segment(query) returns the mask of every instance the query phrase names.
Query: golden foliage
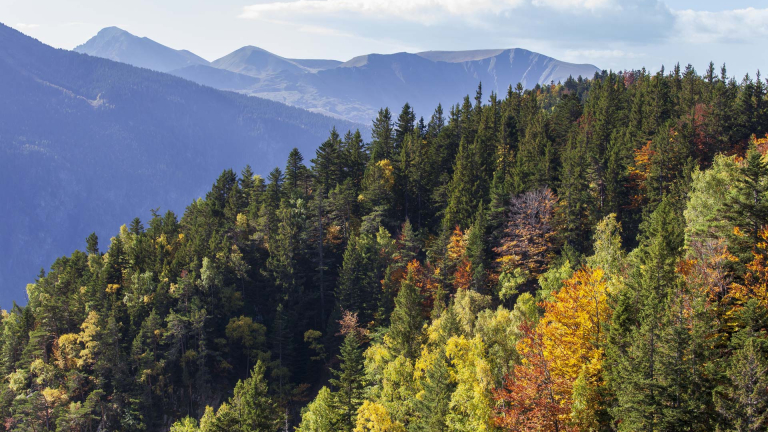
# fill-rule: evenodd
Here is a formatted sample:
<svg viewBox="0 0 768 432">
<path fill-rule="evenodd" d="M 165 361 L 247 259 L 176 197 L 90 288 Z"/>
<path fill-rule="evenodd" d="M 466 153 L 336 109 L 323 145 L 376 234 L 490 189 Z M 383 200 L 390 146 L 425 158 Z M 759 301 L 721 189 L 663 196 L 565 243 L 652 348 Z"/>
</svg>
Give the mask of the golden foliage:
<svg viewBox="0 0 768 432">
<path fill-rule="evenodd" d="M 394 185 L 394 167 L 388 159 L 383 159 L 376 164 L 381 169 L 382 177 L 385 187 L 390 191 Z"/>
<path fill-rule="evenodd" d="M 575 382 L 584 364 L 589 368 L 600 367 L 603 357 L 603 348 L 607 340 L 606 324 L 610 321 L 611 309 L 608 303 L 608 289 L 602 269 L 585 268 L 578 271 L 569 279 L 565 281 L 562 289 L 553 295 L 553 301 L 543 303 L 545 313 L 538 327 L 542 334 L 546 356 L 552 361 L 552 373 L 566 378 L 571 382 Z"/>
<path fill-rule="evenodd" d="M 456 291 L 468 289 L 471 285 L 472 279 L 472 266 L 466 252 L 468 242 L 467 235 L 457 225 L 450 238 L 447 254 L 450 262 L 454 267 L 453 278 L 453 284 Z"/>
<path fill-rule="evenodd" d="M 356 426 L 353 432 L 406 432 L 404 426 L 398 422 L 392 420 L 389 414 L 383 405 L 366 400 L 358 410 Z"/>
<path fill-rule="evenodd" d="M 451 396 L 450 407 L 447 422 L 451 430 L 462 431 L 488 431 L 493 430 L 493 410 L 492 393 L 494 386 L 494 379 L 486 355 L 487 348 L 481 338 L 477 336 L 471 339 L 461 336 L 454 336 L 446 343 L 446 355 L 450 358 L 452 365 L 449 369 L 452 378 L 457 384 L 456 390 Z"/>
</svg>

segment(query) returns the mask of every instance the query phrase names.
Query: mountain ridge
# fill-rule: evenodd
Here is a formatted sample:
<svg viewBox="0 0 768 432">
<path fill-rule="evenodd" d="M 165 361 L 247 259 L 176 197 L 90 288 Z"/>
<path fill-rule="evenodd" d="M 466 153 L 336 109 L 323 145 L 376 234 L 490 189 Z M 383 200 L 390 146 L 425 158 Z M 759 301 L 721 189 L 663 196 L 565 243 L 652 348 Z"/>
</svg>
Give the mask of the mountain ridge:
<svg viewBox="0 0 768 432">
<path fill-rule="evenodd" d="M 103 29 L 96 35 L 83 44 L 76 47 L 73 51 L 120 62 L 161 72 L 165 72 L 191 65 L 203 64 L 208 65 L 208 61 L 187 50 L 177 50 L 158 43 L 149 38 L 136 36 L 118 27 L 108 27 Z"/>
<path fill-rule="evenodd" d="M 277 101 L 334 117 L 368 125 L 379 109 L 386 106 L 396 110 L 408 101 L 421 115 L 429 115 L 431 109 L 439 103 L 446 104 L 472 93 L 481 82 L 485 87 L 500 93 L 520 83 L 527 89 L 580 76 L 590 78 L 602 70 L 593 65 L 568 63 L 521 48 L 454 51 L 426 51 L 417 53 L 369 54 L 355 57 L 344 62 L 333 60 L 302 60 L 286 58 L 249 44 L 205 65 L 189 65 L 165 72 L 209 86 Z M 385 83 L 390 86 L 383 92 L 375 89 Z M 98 55 L 97 50 L 88 54 Z"/>
</svg>

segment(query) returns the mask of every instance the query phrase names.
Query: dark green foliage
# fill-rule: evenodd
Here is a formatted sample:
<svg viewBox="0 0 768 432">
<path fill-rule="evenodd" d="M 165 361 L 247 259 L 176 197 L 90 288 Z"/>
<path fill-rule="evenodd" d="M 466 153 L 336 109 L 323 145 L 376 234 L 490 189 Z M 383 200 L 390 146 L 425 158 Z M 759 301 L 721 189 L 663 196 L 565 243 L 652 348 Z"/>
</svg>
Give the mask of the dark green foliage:
<svg viewBox="0 0 768 432">
<path fill-rule="evenodd" d="M 341 417 L 337 427 L 339 431 L 351 432 L 354 428 L 357 415 L 357 410 L 362 403 L 365 377 L 363 353 L 359 339 L 359 335 L 353 331 L 346 334 L 339 355 L 340 364 L 338 370 L 331 370 L 335 378 L 330 380 L 330 384 L 334 387 L 335 408 Z"/>
<path fill-rule="evenodd" d="M 422 299 L 418 290 L 415 285 L 414 274 L 409 270 L 407 277 L 402 283 L 398 294 L 395 299 L 395 307 L 391 317 L 391 323 L 389 328 L 388 335 L 392 342 L 392 349 L 397 354 L 403 355 L 408 358 L 415 358 L 419 351 L 421 345 L 422 335 L 422 327 L 425 321 L 421 305 Z"/>
<path fill-rule="evenodd" d="M 767 130 L 763 84 L 748 80 L 739 85 L 710 71 L 702 78 L 689 69 L 651 75 L 643 71 L 599 74 L 593 80 L 575 79 L 529 91 L 511 87 L 503 100 L 493 93 L 484 105 L 482 89 L 445 113 L 440 105 L 426 124 L 406 105 L 395 122 L 387 108 L 374 120 L 372 141 L 366 144 L 360 132 L 341 134 L 334 128 L 307 168 L 299 148 L 291 150 L 286 163 L 263 178 L 250 168 L 223 171 L 204 198 L 190 203 L 181 219 L 154 209 L 149 220 L 134 219 L 105 244 L 93 233 L 86 241 L 86 250 L 59 259 L 28 288 L 29 303 L 5 314 L 0 335 L 0 370 L 6 379 L 0 394 L 0 413 L 13 430 L 167 430 L 172 418 L 200 418 L 205 430 L 291 430 L 313 392 L 331 382 L 317 413 L 333 409 L 338 430 L 352 431 L 365 384 L 360 335 L 368 334 L 407 368 L 421 367 L 419 396 L 408 404 L 404 427 L 420 431 L 444 431 L 457 408 L 452 405 L 454 362 L 440 350 L 429 365 L 414 364 L 424 343 L 444 345 L 450 335 L 471 332 L 478 311 L 459 312 L 477 302 L 494 309 L 526 291 L 545 299 L 541 283 L 559 287 L 561 273 L 576 269 L 592 251 L 596 223 L 611 213 L 632 252 L 628 258 L 608 256 L 612 318 L 605 350 L 603 398 L 601 423 L 623 430 L 754 430 L 765 426 L 766 307 L 757 300 L 735 305 L 731 315 L 711 308 L 708 293 L 686 280 L 684 254 L 685 207 L 695 167 L 707 168 L 718 151 L 741 152 L 752 134 Z M 757 145 L 739 168 L 716 222 L 739 228 L 725 238 L 728 250 L 739 258 L 708 274 L 725 274 L 724 290 L 760 274 L 750 263 L 760 248 L 760 229 L 768 223 L 768 170 Z M 445 334 L 424 334 L 429 312 L 444 319 Z M 496 368 L 513 369 L 516 359 L 493 351 Z M 465 304 L 451 306 L 460 289 L 470 289 Z M 357 315 L 360 323 L 349 333 L 346 311 Z M 508 298 L 500 299 L 498 285 L 506 285 Z"/>
</svg>

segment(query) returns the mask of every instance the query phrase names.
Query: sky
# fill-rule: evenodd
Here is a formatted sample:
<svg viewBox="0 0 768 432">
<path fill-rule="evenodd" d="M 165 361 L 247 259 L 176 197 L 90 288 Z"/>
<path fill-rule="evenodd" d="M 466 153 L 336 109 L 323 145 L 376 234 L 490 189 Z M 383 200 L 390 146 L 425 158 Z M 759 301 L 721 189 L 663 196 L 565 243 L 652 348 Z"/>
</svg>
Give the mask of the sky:
<svg viewBox="0 0 768 432">
<path fill-rule="evenodd" d="M 344 60 L 370 53 L 390 53 L 406 51 L 524 48 L 570 62 L 594 64 L 603 69 L 624 70 L 644 67 L 655 72 L 663 65 L 669 69 L 676 63 L 691 64 L 702 74 L 711 60 L 719 66 L 726 62 L 730 76 L 742 77 L 768 67 L 768 0 L 215 0 L 0 0 L 0 21 L 55 47 L 71 49 L 87 40 L 104 27 L 115 26 L 177 49 L 187 49 L 209 60 L 215 60 L 245 45 L 254 45 L 288 58 L 322 58 Z"/>
</svg>

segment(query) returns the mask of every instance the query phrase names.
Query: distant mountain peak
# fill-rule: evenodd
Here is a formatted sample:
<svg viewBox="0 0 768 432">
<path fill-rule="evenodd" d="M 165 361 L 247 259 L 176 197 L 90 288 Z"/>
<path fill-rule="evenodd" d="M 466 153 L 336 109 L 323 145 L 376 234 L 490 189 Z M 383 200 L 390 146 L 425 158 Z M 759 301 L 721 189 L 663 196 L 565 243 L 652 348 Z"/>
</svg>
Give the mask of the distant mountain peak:
<svg viewBox="0 0 768 432">
<path fill-rule="evenodd" d="M 484 88 L 499 93 L 520 83 L 526 88 L 564 81 L 571 77 L 591 77 L 601 70 L 594 65 L 569 63 L 521 48 L 505 48 L 449 51 L 401 52 L 390 54 L 372 53 L 355 57 L 345 62 L 314 59 L 294 59 L 281 56 L 255 45 L 245 45 L 210 63 L 187 51 L 176 51 L 145 38 L 138 38 L 116 27 L 107 27 L 101 32 L 78 51 L 172 74 L 211 87 L 262 97 L 333 116 L 367 124 L 380 107 L 385 106 L 395 109 L 407 101 L 417 110 L 429 112 L 439 103 L 449 103 L 475 91 L 481 81 Z M 171 66 L 162 62 L 169 59 L 177 59 Z"/>
<path fill-rule="evenodd" d="M 115 26 L 102 29 L 92 38 L 85 43 L 75 48 L 74 51 L 92 56 L 104 58 L 162 72 L 166 72 L 192 65 L 209 64 L 206 60 L 186 50 L 176 50 L 160 44 L 146 37 L 138 37 L 125 30 Z"/>
<path fill-rule="evenodd" d="M 108 36 L 118 34 L 124 34 L 136 37 L 129 32 L 119 27 L 115 26 L 110 26 L 102 29 L 97 33 L 97 36 Z"/>
</svg>

